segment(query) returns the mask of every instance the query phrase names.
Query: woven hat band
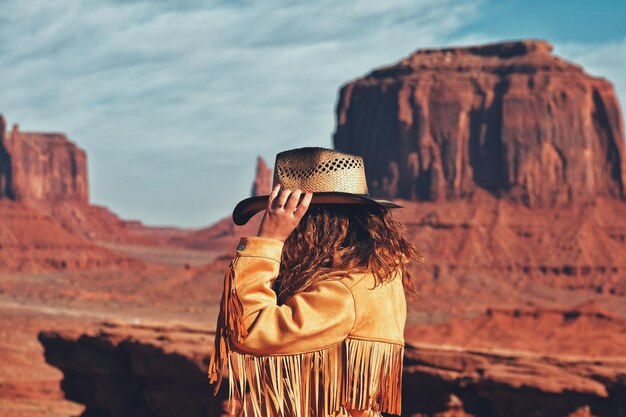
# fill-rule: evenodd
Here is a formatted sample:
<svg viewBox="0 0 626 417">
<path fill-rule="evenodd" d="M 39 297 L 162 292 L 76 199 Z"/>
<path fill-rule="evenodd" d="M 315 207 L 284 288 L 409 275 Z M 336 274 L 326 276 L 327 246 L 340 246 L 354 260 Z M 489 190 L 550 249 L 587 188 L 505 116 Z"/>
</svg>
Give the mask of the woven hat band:
<svg viewBox="0 0 626 417">
<path fill-rule="evenodd" d="M 344 192 L 354 194 L 369 195 L 366 179 L 364 165 L 362 157 L 321 148 L 310 148 L 305 152 L 299 148 L 298 152 L 288 151 L 280 153 L 276 157 L 272 187 L 279 183 L 284 188 L 292 190 L 298 189 L 303 190 L 312 189 L 313 192 Z"/>
</svg>

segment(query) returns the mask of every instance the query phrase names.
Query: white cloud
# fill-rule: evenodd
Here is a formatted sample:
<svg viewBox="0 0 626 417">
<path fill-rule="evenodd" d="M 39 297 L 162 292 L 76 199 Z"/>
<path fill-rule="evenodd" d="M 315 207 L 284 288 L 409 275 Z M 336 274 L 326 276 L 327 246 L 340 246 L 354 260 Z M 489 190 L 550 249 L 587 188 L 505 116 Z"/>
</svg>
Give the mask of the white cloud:
<svg viewBox="0 0 626 417">
<path fill-rule="evenodd" d="M 249 192 L 256 156 L 260 154 L 272 165 L 274 155 L 281 150 L 302 146 L 331 146 L 336 95 L 340 85 L 376 67 L 396 61 L 419 47 L 446 44 L 449 36 L 477 16 L 480 2 L 469 5 L 460 0 L 434 0 L 383 2 L 372 0 L 298 2 L 267 0 L 260 2 L 210 2 L 35 0 L 2 2 L 0 40 L 0 110 L 12 121 L 20 122 L 24 130 L 64 131 L 89 152 L 93 201 L 107 205 L 126 217 L 139 218 L 153 224 L 203 225 L 229 214 L 235 203 Z"/>
<path fill-rule="evenodd" d="M 64 131 L 89 152 L 93 201 L 107 205 L 126 217 L 139 218 L 154 224 L 204 225 L 228 214 L 236 202 L 249 192 L 256 156 L 260 154 L 272 165 L 274 155 L 281 150 L 302 146 L 330 146 L 338 86 L 375 68 L 395 62 L 419 47 L 474 44 L 501 40 L 491 35 L 463 32 L 463 26 L 477 20 L 484 3 L 455 0 L 386 1 L 370 0 L 298 2 L 284 0 L 244 1 L 163 1 L 5 0 L 0 11 L 0 109 L 11 122 L 20 122 L 24 130 Z M 626 101 L 626 38 L 605 44 L 555 43 L 555 53 L 583 66 L 589 74 L 606 77 L 614 83 L 624 110 Z"/>
</svg>

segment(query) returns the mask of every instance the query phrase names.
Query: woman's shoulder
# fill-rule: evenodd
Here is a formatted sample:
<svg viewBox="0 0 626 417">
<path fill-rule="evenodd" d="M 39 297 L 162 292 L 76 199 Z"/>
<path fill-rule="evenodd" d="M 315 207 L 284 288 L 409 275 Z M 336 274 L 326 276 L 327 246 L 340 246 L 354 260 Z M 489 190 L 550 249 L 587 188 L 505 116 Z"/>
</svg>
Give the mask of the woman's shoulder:
<svg viewBox="0 0 626 417">
<path fill-rule="evenodd" d="M 340 282 L 344 285 L 350 289 L 359 282 L 373 276 L 372 272 L 366 271 L 359 271 L 339 270 L 335 270 L 330 272 L 324 273 L 322 278 L 323 280 L 336 281 Z"/>
<path fill-rule="evenodd" d="M 380 283 L 372 271 L 357 271 L 337 270 L 324 274 L 326 279 L 338 281 L 345 285 L 348 289 L 352 289 L 356 286 L 370 287 L 374 288 L 375 287 L 389 285 L 397 286 L 399 283 L 401 286 L 401 272 L 398 268 L 392 278 Z"/>
</svg>

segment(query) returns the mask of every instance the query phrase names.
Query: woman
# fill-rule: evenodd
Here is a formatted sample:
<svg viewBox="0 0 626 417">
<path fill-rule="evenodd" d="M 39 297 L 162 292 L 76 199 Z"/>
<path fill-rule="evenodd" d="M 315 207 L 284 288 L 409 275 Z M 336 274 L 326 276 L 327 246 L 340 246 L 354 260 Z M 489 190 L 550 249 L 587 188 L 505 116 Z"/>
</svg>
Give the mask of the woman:
<svg viewBox="0 0 626 417">
<path fill-rule="evenodd" d="M 391 201 L 369 198 L 362 157 L 322 148 L 300 148 L 278 153 L 274 167 L 274 186 L 270 195 L 245 199 L 236 206 L 232 216 L 236 224 L 244 224 L 257 212 L 265 210 L 257 236 L 242 236 L 225 278 L 214 346 L 208 372 L 216 396 L 223 374 L 223 364 L 229 367 L 229 396 L 232 415 L 238 405 L 242 415 L 267 416 L 337 417 L 342 416 L 380 416 L 382 412 L 400 415 L 401 409 L 401 387 L 404 344 L 403 334 L 406 318 L 405 292 L 416 295 L 407 266 L 410 261 L 421 258 L 403 236 L 401 224 L 392 218 L 389 208 L 402 207 Z"/>
</svg>

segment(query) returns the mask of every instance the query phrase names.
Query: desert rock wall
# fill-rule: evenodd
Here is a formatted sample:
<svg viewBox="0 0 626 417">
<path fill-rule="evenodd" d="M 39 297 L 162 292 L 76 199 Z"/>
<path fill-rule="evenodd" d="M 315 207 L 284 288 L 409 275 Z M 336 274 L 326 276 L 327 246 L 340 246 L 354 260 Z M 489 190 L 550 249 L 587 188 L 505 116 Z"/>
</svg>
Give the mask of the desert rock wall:
<svg viewBox="0 0 626 417">
<path fill-rule="evenodd" d="M 623 199 L 626 195 L 626 162 L 623 125 L 619 105 L 612 84 L 607 80 L 590 76 L 578 66 L 552 55 L 552 45 L 542 41 L 522 41 L 463 48 L 420 50 L 396 64 L 375 70 L 368 75 L 343 86 L 340 91 L 334 145 L 338 150 L 363 155 L 371 194 L 384 197 L 434 201 L 469 197 L 478 186 L 499 197 L 506 196 L 532 207 L 558 204 L 600 195 Z"/>
<path fill-rule="evenodd" d="M 0 116 L 0 197 L 18 201 L 33 201 L 54 202 L 70 200 L 87 203 L 89 199 L 89 193 L 87 171 L 87 157 L 85 151 L 69 140 L 64 134 L 52 133 L 21 132 L 16 124 L 11 131 L 6 131 L 6 121 Z"/>
</svg>

